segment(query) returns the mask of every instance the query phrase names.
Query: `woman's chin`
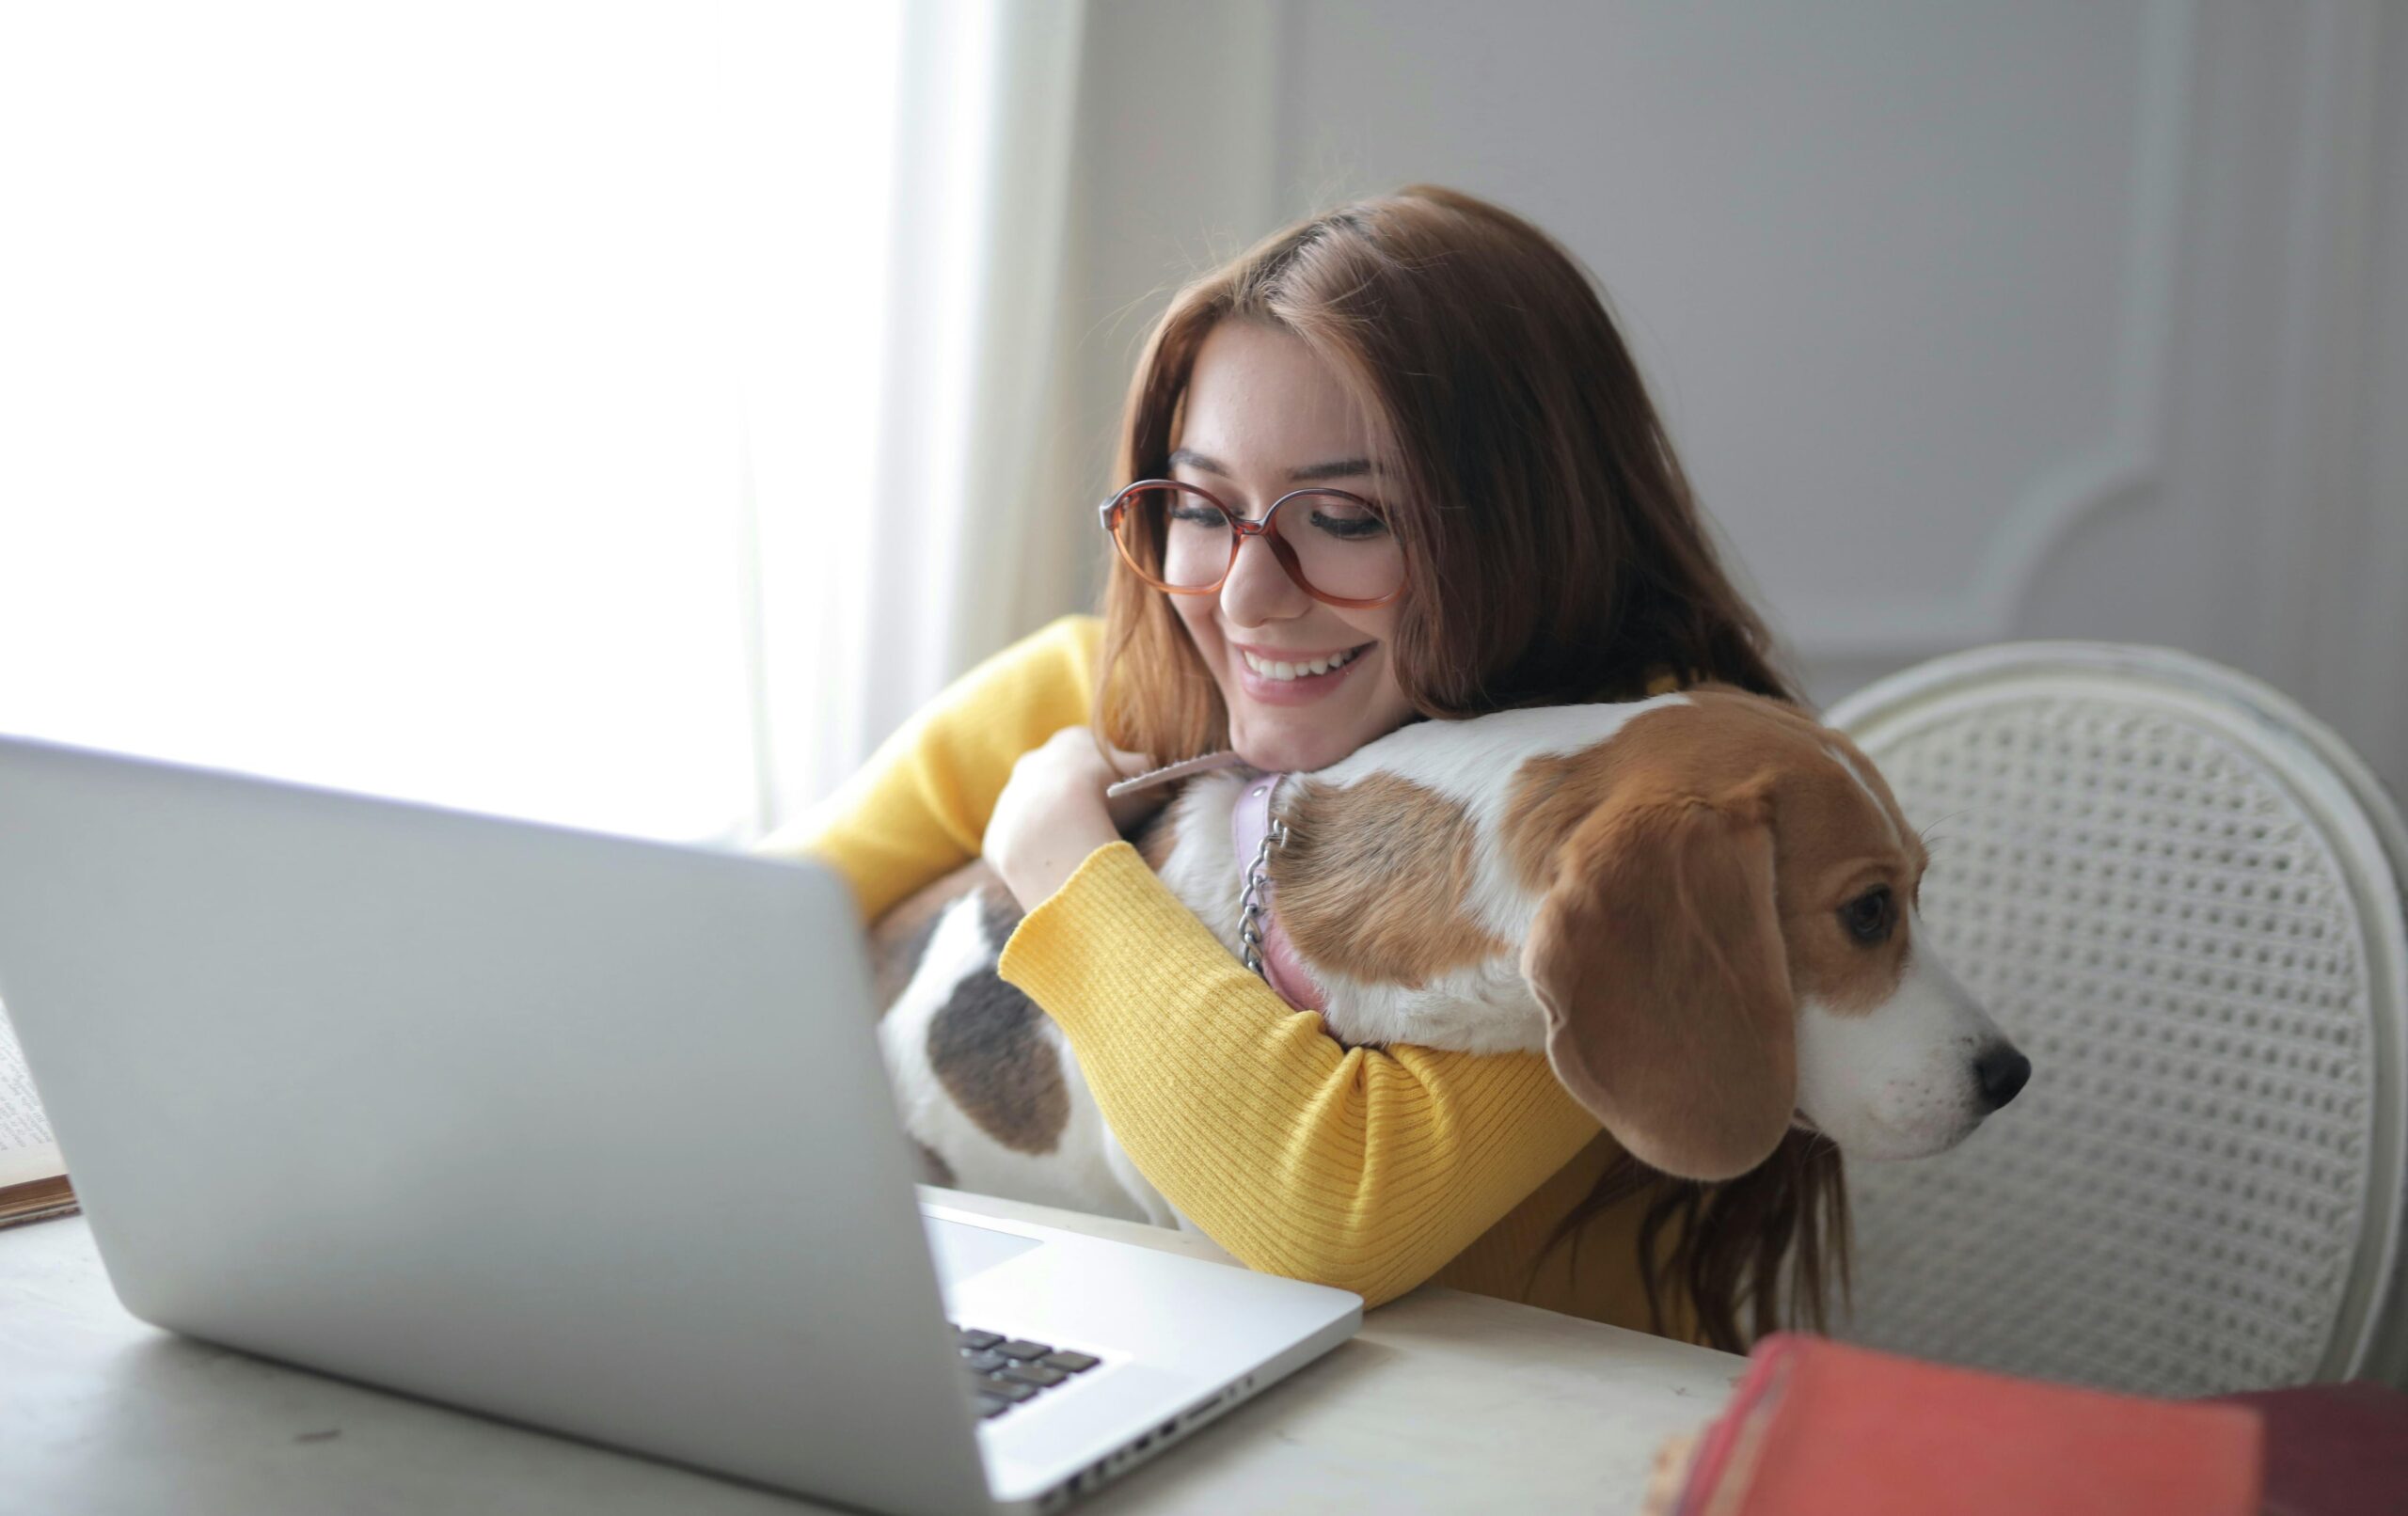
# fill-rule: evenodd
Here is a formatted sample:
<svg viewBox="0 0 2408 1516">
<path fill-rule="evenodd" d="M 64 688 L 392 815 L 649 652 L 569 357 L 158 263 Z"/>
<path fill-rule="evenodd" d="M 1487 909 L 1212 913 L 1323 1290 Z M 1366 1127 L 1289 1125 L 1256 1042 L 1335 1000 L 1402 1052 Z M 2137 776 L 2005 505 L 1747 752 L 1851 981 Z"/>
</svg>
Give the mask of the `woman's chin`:
<svg viewBox="0 0 2408 1516">
<path fill-rule="evenodd" d="M 1233 688 L 1225 678 L 1223 693 L 1230 722 L 1230 747 L 1250 766 L 1267 772 L 1309 772 L 1335 765 L 1411 718 L 1411 707 L 1385 678 L 1374 654 L 1353 662 L 1318 699 L 1257 698 L 1252 675 L 1240 675 Z"/>
<path fill-rule="evenodd" d="M 1327 766 L 1349 755 L 1353 747 L 1323 731 L 1307 733 L 1251 730 L 1241 732 L 1233 743 L 1234 750 L 1244 763 L 1263 772 L 1306 772 Z"/>
</svg>

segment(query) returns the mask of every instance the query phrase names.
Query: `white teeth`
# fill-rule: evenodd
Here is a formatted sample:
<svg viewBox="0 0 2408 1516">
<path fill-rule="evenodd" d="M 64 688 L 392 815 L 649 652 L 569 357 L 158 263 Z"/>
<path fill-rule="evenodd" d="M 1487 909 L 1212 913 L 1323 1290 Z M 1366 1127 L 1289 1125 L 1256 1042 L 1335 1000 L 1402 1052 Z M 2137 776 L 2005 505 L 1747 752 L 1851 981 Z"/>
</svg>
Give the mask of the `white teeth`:
<svg viewBox="0 0 2408 1516">
<path fill-rule="evenodd" d="M 1303 664 L 1267 661 L 1241 649 L 1247 666 L 1259 674 L 1279 681 L 1289 681 L 1299 677 L 1323 674 L 1346 664 L 1355 655 L 1353 652 L 1342 652 L 1324 658 Z"/>
</svg>

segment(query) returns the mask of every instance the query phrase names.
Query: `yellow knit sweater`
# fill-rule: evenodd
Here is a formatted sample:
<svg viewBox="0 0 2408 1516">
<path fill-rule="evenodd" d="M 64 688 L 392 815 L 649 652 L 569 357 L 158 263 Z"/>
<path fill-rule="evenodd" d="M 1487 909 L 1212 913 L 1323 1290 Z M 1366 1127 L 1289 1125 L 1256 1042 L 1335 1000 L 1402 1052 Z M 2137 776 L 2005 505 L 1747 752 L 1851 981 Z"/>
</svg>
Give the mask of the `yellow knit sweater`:
<svg viewBox="0 0 2408 1516">
<path fill-rule="evenodd" d="M 1619 1151 L 1536 1054 L 1476 1055 L 1410 1047 L 1344 1049 L 1239 964 L 1124 841 L 1096 849 L 1058 891 L 1028 913 L 1005 948 L 1000 971 L 1062 1027 L 1111 1129 L 1150 1181 L 1203 1231 L 1252 1268 L 1354 1290 L 1375 1306 L 1428 1280 L 1642 1330 L 1650 1325 L 1637 1268 L 1636 1233 L 1643 1194 L 1592 1220 L 1576 1241 L 1542 1254 L 1546 1236 Z M 1101 623 L 1075 615 L 1061 619 L 970 671 L 904 726 L 825 804 L 759 845 L 768 855 L 819 858 L 848 878 L 866 921 L 978 854 L 990 815 L 1017 759 L 1063 727 L 1087 721 Z M 1692 1332 L 1686 1300 L 1671 1290 L 1666 1303 L 1672 1331 Z"/>
</svg>

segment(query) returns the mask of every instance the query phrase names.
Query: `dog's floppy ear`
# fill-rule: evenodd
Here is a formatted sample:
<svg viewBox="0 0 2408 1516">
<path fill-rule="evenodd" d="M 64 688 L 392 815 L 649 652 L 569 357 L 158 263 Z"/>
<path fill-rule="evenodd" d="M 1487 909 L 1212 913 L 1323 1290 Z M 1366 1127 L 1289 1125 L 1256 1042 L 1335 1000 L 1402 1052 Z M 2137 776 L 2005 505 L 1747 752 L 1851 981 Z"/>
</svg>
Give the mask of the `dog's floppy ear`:
<svg viewBox="0 0 2408 1516">
<path fill-rule="evenodd" d="M 1547 1014 L 1547 1055 L 1560 1082 L 1640 1161 L 1676 1176 L 1704 1180 L 1731 1178 L 1754 1168 L 1773 1151 L 1790 1124 L 1797 1094 L 1794 1003 L 1774 894 L 1768 787 L 1760 782 L 1718 798 L 1656 792 L 1592 812 L 1561 847 L 1554 882 L 1525 946 L 1522 968 Z"/>
</svg>

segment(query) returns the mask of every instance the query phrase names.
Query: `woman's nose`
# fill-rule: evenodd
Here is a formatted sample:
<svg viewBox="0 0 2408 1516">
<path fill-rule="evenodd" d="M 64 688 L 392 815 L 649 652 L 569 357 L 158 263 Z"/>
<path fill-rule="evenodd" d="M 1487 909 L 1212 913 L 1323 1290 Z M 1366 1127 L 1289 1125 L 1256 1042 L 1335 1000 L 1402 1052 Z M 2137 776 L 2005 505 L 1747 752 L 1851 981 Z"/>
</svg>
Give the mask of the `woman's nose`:
<svg viewBox="0 0 2408 1516">
<path fill-rule="evenodd" d="M 1235 561 L 1221 590 L 1220 600 L 1224 619 L 1237 625 L 1250 626 L 1298 614 L 1309 608 L 1309 598 L 1291 578 L 1264 537 L 1251 536 L 1243 539 Z"/>
</svg>

